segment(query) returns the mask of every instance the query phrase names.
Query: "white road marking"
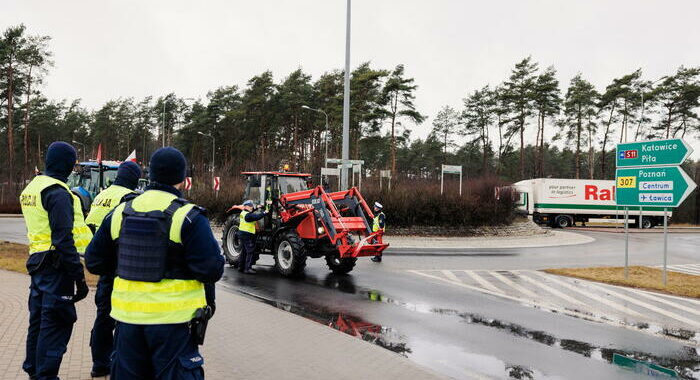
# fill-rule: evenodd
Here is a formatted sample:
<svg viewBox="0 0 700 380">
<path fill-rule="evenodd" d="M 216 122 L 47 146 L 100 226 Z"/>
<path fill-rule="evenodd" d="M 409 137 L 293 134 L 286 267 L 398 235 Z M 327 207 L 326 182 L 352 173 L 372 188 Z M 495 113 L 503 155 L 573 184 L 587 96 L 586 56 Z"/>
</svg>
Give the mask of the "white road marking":
<svg viewBox="0 0 700 380">
<path fill-rule="evenodd" d="M 462 282 L 452 271 L 448 270 L 442 270 L 443 275 L 449 279 L 455 282 Z"/>
<path fill-rule="evenodd" d="M 489 272 L 492 276 L 507 285 L 527 296 L 534 298 L 538 298 L 536 294 L 521 286 L 517 284 L 503 275 L 499 273 L 494 271 L 495 272 Z"/>
<path fill-rule="evenodd" d="M 552 294 L 571 303 L 581 306 L 587 306 L 586 304 L 563 293 L 558 290 L 551 287 L 541 282 L 535 280 L 523 274 L 522 272 L 529 273 L 534 271 L 516 271 L 520 276 L 520 278 L 538 287 L 539 287 Z"/>
<path fill-rule="evenodd" d="M 681 272 L 689 274 L 700 275 L 700 269 L 691 268 L 687 266 L 683 265 L 669 265 L 668 268 L 672 270 L 677 272 Z"/>
<path fill-rule="evenodd" d="M 485 288 L 491 290 L 495 292 L 502 293 L 502 291 L 498 288 L 477 274 L 476 271 L 467 270 L 463 270 L 466 274 Z"/>
<path fill-rule="evenodd" d="M 690 325 L 696 328 L 700 328 L 700 322 L 690 319 L 684 317 L 679 315 L 662 309 L 653 305 L 640 301 L 635 298 L 613 291 L 608 287 L 604 287 L 588 282 L 584 286 L 592 287 L 594 289 L 605 292 L 613 296 L 624 300 L 665 316 Z"/>
<path fill-rule="evenodd" d="M 693 314 L 700 315 L 700 309 L 696 308 L 689 307 L 680 304 L 676 302 L 673 302 L 663 297 L 659 296 L 653 295 L 647 292 L 632 292 L 633 294 L 642 296 L 660 303 L 662 303 L 680 310 L 682 310 Z"/>
<path fill-rule="evenodd" d="M 568 289 L 583 295 L 605 305 L 629 315 L 644 319 L 645 317 L 641 314 L 627 307 L 608 300 L 598 295 L 579 289 L 576 287 L 567 283 L 564 281 L 557 278 L 553 275 L 548 275 L 544 273 L 538 271 L 534 271 L 534 273 L 555 283 Z"/>
</svg>

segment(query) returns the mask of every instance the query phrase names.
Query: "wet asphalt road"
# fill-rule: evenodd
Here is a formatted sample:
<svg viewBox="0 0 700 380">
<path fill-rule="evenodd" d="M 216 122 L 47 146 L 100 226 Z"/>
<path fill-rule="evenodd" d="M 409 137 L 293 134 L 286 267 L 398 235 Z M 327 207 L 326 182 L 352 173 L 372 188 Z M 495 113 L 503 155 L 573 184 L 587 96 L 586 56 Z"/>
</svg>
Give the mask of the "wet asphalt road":
<svg viewBox="0 0 700 380">
<path fill-rule="evenodd" d="M 390 349 L 436 371 L 457 379 L 486 378 L 517 378 L 614 379 L 639 378 L 640 374 L 621 369 L 609 363 L 613 352 L 648 359 L 663 365 L 680 369 L 689 378 L 700 378 L 700 365 L 697 344 L 652 336 L 633 330 L 561 315 L 414 275 L 408 271 L 423 270 L 503 270 L 596 265 L 619 265 L 623 264 L 624 234 L 586 233 L 596 238 L 594 242 L 577 246 L 509 249 L 394 249 L 387 252 L 383 263 L 376 264 L 362 258 L 351 275 L 339 276 L 329 273 L 322 259 L 309 259 L 304 278 L 286 279 L 274 273 L 272 256 L 262 256 L 257 275 L 243 275 L 228 267 L 221 283 L 223 289 L 238 292 Z M 632 264 L 661 265 L 662 234 L 631 234 L 630 255 Z M 669 242 L 670 264 L 700 263 L 700 234 L 672 234 Z"/>
<path fill-rule="evenodd" d="M 484 249 L 388 249 L 383 263 L 376 264 L 362 258 L 351 275 L 338 276 L 329 273 L 323 259 L 309 259 L 304 277 L 286 280 L 274 272 L 272 256 L 261 256 L 257 275 L 243 275 L 228 267 L 219 285 L 220 291 L 232 291 L 316 321 L 399 353 L 418 363 L 455 379 L 521 378 L 526 379 L 636 379 L 643 375 L 618 368 L 609 362 L 613 352 L 645 359 L 681 370 L 687 378 L 700 378 L 700 362 L 697 343 L 664 338 L 608 324 L 594 322 L 550 312 L 508 300 L 415 275 L 410 271 L 451 270 L 508 270 L 597 265 L 619 265 L 623 263 L 624 235 L 604 232 L 582 232 L 595 238 L 594 242 L 573 246 L 537 248 Z M 662 234 L 630 234 L 630 260 L 632 265 L 661 265 Z M 679 233 L 671 235 L 669 242 L 669 264 L 700 264 L 700 233 Z M 0 239 L 23 240 L 23 219 L 4 219 L 0 220 Z"/>
</svg>

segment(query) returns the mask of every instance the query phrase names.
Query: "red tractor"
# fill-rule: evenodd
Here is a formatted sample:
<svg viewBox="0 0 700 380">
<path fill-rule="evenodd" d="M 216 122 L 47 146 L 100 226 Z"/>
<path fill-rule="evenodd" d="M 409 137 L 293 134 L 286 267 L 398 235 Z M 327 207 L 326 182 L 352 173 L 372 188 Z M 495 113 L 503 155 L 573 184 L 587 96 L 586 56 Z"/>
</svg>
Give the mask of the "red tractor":
<svg viewBox="0 0 700 380">
<path fill-rule="evenodd" d="M 293 276 L 303 272 L 308 257 L 315 258 L 325 257 L 328 267 L 335 273 L 348 273 L 353 269 L 358 257 L 379 255 L 389 246 L 382 241 L 382 231 L 372 232 L 373 213 L 357 189 L 327 193 L 320 185 L 309 189 L 311 174 L 282 172 L 242 172 L 248 178 L 244 198 L 269 208 L 270 213 L 257 223 L 256 242 L 256 253 L 261 254 L 271 254 L 274 258 L 276 271 L 285 276 Z M 241 251 L 241 246 L 237 234 L 239 223 L 240 206 L 233 206 L 227 211 L 228 217 L 223 229 L 223 246 L 226 259 L 229 264 L 237 266 Z"/>
</svg>

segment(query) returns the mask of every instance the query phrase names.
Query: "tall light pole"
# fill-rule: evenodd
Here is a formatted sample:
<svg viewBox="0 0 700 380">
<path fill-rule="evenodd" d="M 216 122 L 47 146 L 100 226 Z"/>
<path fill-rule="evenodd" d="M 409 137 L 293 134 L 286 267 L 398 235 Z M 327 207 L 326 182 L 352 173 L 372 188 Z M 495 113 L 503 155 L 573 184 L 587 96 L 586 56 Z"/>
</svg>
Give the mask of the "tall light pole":
<svg viewBox="0 0 700 380">
<path fill-rule="evenodd" d="M 203 132 L 199 131 L 197 133 L 203 136 L 208 137 L 212 139 L 212 162 L 211 166 L 212 176 L 214 175 L 214 171 L 215 165 L 214 166 L 215 160 L 215 137 L 211 134 L 204 134 Z"/>
<path fill-rule="evenodd" d="M 324 139 L 325 147 L 325 153 L 324 166 L 327 162 L 328 156 L 328 141 L 329 129 L 328 116 L 326 112 L 321 109 L 315 109 L 305 105 L 302 105 L 301 108 L 320 113 L 324 114 L 325 118 L 325 135 Z"/>
<path fill-rule="evenodd" d="M 342 141 L 342 153 L 341 178 L 341 189 L 348 189 L 348 170 L 346 167 L 346 163 L 349 159 L 349 143 L 350 101 L 350 47 L 351 25 L 351 0 L 347 0 L 346 33 L 345 69 L 344 82 L 343 122 Z"/>
<path fill-rule="evenodd" d="M 73 143 L 78 144 L 82 147 L 81 148 L 83 155 L 83 161 L 85 161 L 85 144 L 82 143 L 75 140 L 72 140 Z"/>
</svg>

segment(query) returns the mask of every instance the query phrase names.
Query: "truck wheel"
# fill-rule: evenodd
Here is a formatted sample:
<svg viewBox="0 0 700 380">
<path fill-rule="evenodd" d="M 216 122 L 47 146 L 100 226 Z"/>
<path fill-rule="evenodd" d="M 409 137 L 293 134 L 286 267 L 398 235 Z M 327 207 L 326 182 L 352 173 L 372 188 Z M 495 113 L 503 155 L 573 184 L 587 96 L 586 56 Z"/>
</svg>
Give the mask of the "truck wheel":
<svg viewBox="0 0 700 380">
<path fill-rule="evenodd" d="M 655 226 L 651 218 L 647 217 L 643 217 L 642 219 L 641 226 L 644 229 L 649 229 Z"/>
<path fill-rule="evenodd" d="M 242 246 L 238 237 L 239 215 L 236 214 L 229 217 L 224 225 L 223 230 L 222 241 L 223 249 L 226 261 L 233 267 L 237 267 L 242 250 Z"/>
<path fill-rule="evenodd" d="M 295 232 L 289 231 L 282 235 L 277 241 L 274 253 L 275 267 L 278 272 L 284 276 L 293 276 L 302 273 L 306 265 L 306 257 L 303 251 L 303 244 L 301 240 Z"/>
<path fill-rule="evenodd" d="M 336 252 L 335 254 L 330 254 L 325 257 L 327 265 L 332 272 L 336 274 L 346 274 L 352 271 L 356 263 L 357 258 L 340 258 Z"/>
<path fill-rule="evenodd" d="M 565 215 L 558 215 L 555 219 L 555 226 L 559 228 L 564 228 L 571 227 L 573 224 L 572 220 L 569 216 Z"/>
</svg>

